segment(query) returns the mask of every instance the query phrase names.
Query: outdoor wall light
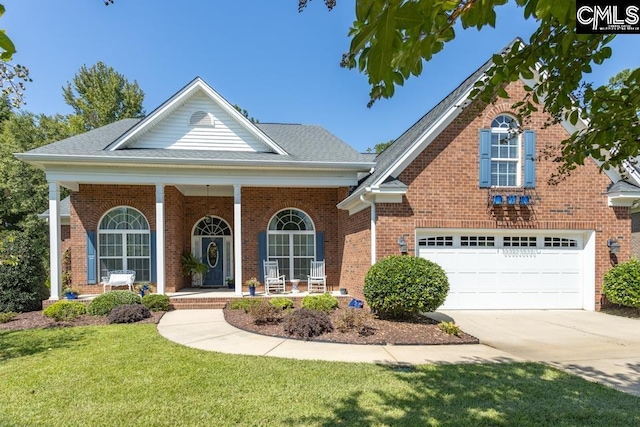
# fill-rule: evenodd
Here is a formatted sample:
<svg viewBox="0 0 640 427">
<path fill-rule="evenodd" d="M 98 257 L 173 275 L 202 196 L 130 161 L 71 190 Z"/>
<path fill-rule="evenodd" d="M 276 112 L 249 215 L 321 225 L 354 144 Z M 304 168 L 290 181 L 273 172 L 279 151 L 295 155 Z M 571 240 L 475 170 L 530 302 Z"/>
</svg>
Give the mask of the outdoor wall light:
<svg viewBox="0 0 640 427">
<path fill-rule="evenodd" d="M 611 254 L 615 254 L 619 253 L 620 249 L 620 245 L 617 241 L 616 239 L 608 239 L 607 241 L 607 245 Z"/>
<path fill-rule="evenodd" d="M 404 236 L 400 236 L 398 239 L 398 243 L 400 252 L 402 254 L 407 254 L 408 252 L 407 244 L 405 238 L 404 240 Z"/>
</svg>

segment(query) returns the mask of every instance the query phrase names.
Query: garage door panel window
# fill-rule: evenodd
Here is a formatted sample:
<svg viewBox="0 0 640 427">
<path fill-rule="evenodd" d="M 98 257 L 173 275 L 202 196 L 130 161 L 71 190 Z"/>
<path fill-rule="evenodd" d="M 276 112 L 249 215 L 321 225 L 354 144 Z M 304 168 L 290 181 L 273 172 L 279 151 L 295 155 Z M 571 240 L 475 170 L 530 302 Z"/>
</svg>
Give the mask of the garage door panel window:
<svg viewBox="0 0 640 427">
<path fill-rule="evenodd" d="M 544 237 L 544 247 L 578 247 L 578 243 L 577 240 L 567 238 L 555 237 Z"/>
<path fill-rule="evenodd" d="M 537 238 L 532 236 L 505 236 L 503 239 L 503 247 L 537 247 Z"/>
<path fill-rule="evenodd" d="M 461 240 L 460 245 L 464 247 L 466 246 L 473 247 L 495 247 L 495 236 L 461 236 Z"/>
<path fill-rule="evenodd" d="M 419 240 L 419 246 L 434 246 L 445 247 L 445 246 L 449 247 L 453 246 L 453 236 L 435 236 L 431 237 L 427 237 Z"/>
</svg>

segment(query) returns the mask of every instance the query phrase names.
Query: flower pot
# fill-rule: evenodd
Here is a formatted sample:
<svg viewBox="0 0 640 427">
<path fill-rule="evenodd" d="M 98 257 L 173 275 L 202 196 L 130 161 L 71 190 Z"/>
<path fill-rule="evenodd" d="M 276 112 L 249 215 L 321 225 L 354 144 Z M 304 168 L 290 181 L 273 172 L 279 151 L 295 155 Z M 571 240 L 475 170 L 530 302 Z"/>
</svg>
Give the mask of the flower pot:
<svg viewBox="0 0 640 427">
<path fill-rule="evenodd" d="M 235 288 L 235 284 L 233 282 L 229 282 L 227 283 L 228 289 L 233 289 Z"/>
<path fill-rule="evenodd" d="M 347 295 L 347 289 L 345 288 L 340 288 L 339 291 L 341 295 Z"/>
<path fill-rule="evenodd" d="M 67 299 L 77 299 L 78 297 L 79 296 L 75 293 L 71 293 L 67 292 L 65 295 Z"/>
<path fill-rule="evenodd" d="M 256 288 L 257 287 L 251 286 L 253 287 L 249 287 L 249 292 L 250 296 L 255 296 Z"/>
</svg>

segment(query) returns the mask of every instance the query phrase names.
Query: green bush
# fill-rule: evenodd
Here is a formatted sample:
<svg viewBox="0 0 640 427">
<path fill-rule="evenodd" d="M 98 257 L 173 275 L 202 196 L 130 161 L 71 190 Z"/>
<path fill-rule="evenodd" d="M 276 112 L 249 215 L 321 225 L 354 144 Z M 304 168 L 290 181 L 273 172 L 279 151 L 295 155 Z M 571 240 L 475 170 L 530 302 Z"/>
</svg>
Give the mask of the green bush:
<svg viewBox="0 0 640 427">
<path fill-rule="evenodd" d="M 17 315 L 17 313 L 10 311 L 8 312 L 0 312 L 0 323 L 6 323 L 14 319 Z"/>
<path fill-rule="evenodd" d="M 333 326 L 328 314 L 326 312 L 304 308 L 293 311 L 286 316 L 283 321 L 284 330 L 288 335 L 308 340 L 312 337 L 320 335 L 324 333 L 333 331 Z"/>
<path fill-rule="evenodd" d="M 451 321 L 452 322 L 441 321 L 438 325 L 439 328 L 445 333 L 449 335 L 454 335 L 459 337 L 460 336 L 462 332 L 460 328 L 453 322 Z"/>
<path fill-rule="evenodd" d="M 230 308 L 235 310 L 237 309 L 241 309 L 248 313 L 251 306 L 257 304 L 259 304 L 261 300 L 259 299 L 246 299 L 245 298 L 241 299 L 234 300 L 229 304 Z"/>
<path fill-rule="evenodd" d="M 315 310 L 322 311 L 326 313 L 330 313 L 334 309 L 338 308 L 339 304 L 337 298 L 327 293 L 320 295 L 309 295 L 303 298 L 302 303 L 302 308 L 306 308 L 311 310 Z"/>
<path fill-rule="evenodd" d="M 609 301 L 613 303 L 625 306 L 640 308 L 640 262 L 635 257 L 631 260 L 618 264 L 607 272 L 604 277 L 603 286 L 603 292 Z"/>
<path fill-rule="evenodd" d="M 110 323 L 134 323 L 150 317 L 152 316 L 148 308 L 140 304 L 127 304 L 118 306 L 112 309 L 108 317 Z"/>
<path fill-rule="evenodd" d="M 143 297 L 141 301 L 142 305 L 146 307 L 151 311 L 169 311 L 170 300 L 168 296 L 160 294 L 148 294 Z"/>
<path fill-rule="evenodd" d="M 444 301 L 449 290 L 449 285 L 447 277 L 443 269 L 435 263 L 418 257 L 405 255 L 393 255 L 385 258 L 375 264 L 370 268 L 365 277 L 364 294 L 366 300 L 371 309 L 382 317 L 400 319 L 413 317 L 423 312 L 431 312 L 436 310 Z"/>
<path fill-rule="evenodd" d="M 129 291 L 119 290 L 114 291 L 110 291 L 96 297 L 88 306 L 88 313 L 92 315 L 99 315 L 104 316 L 109 314 L 113 308 L 123 305 L 134 304 L 140 304 L 141 300 L 139 295 Z"/>
<path fill-rule="evenodd" d="M 44 316 L 52 318 L 57 321 L 70 321 L 76 319 L 86 313 L 86 305 L 77 301 L 69 301 L 61 300 L 47 307 L 43 312 Z"/>
<path fill-rule="evenodd" d="M 17 312 L 27 312 L 41 309 L 41 301 L 49 297 L 49 292 L 45 285 L 47 274 L 45 265 L 47 244 L 47 233 L 43 227 L 34 226 L 32 230 L 22 232 L 14 231 L 3 232 L 0 242 L 0 258 L 6 262 L 0 262 L 0 312 L 12 311 Z"/>
<path fill-rule="evenodd" d="M 284 297 L 274 297 L 269 300 L 270 304 L 274 307 L 284 310 L 288 309 L 293 308 L 294 304 L 292 299 Z"/>
<path fill-rule="evenodd" d="M 248 310 L 248 313 L 252 316 L 254 323 L 258 325 L 265 324 L 271 324 L 280 322 L 282 318 L 283 310 L 274 306 L 269 302 L 265 300 L 261 300 L 259 303 L 251 305 Z"/>
</svg>

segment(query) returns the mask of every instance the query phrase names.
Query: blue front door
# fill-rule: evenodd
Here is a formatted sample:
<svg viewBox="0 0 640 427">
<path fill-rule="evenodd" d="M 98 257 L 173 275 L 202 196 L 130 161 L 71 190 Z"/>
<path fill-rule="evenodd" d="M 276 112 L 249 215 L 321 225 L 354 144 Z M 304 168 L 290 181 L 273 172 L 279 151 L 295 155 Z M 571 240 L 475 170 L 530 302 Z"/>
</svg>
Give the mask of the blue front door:
<svg viewBox="0 0 640 427">
<path fill-rule="evenodd" d="M 224 276 L 223 238 L 219 237 L 204 237 L 202 240 L 202 246 L 203 262 L 210 268 L 203 278 L 203 286 L 221 286 L 225 285 Z"/>
</svg>

